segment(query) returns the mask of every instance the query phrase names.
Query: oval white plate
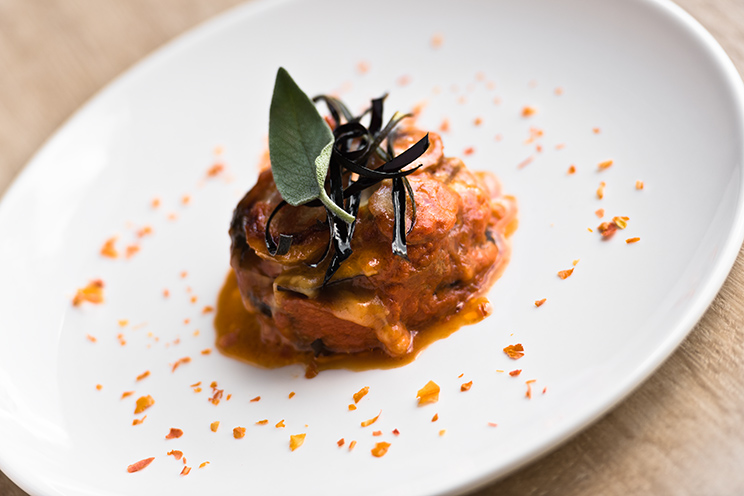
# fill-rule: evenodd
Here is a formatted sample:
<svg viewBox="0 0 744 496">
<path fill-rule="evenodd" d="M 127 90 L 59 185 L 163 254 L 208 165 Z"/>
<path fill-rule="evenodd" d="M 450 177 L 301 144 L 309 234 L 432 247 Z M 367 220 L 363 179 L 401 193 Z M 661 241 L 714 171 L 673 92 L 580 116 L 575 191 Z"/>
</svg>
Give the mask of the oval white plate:
<svg viewBox="0 0 744 496">
<path fill-rule="evenodd" d="M 371 7 L 340 0 L 252 2 L 192 32 L 141 63 L 88 104 L 42 149 L 4 198 L 0 211 L 0 468 L 32 495 L 230 494 L 450 494 L 474 488 L 545 452 L 605 412 L 643 380 L 672 352 L 704 311 L 725 278 L 742 241 L 742 89 L 737 72 L 710 35 L 673 4 L 653 1 L 538 1 L 511 2 L 383 1 Z M 494 170 L 520 202 L 520 227 L 513 239 L 513 259 L 491 294 L 493 316 L 429 347 L 413 364 L 398 369 L 366 372 L 330 371 L 306 381 L 299 367 L 263 371 L 203 350 L 213 346 L 212 314 L 202 314 L 203 305 L 213 305 L 228 268 L 228 224 L 233 206 L 254 181 L 265 138 L 273 78 L 278 65 L 286 66 L 307 93 L 340 91 L 353 109 L 389 90 L 388 110 L 407 110 L 426 100 L 420 123 L 436 130 L 447 117 L 451 131 L 443 133 L 446 154 L 464 157 L 470 168 Z M 75 290 L 96 277 L 106 282 L 105 304 L 71 307 Z M 605 242 L 596 231 L 598 207 L 611 217 L 630 216 L 629 227 Z M 119 250 L 138 242 L 142 250 L 130 259 L 109 260 L 98 255 L 104 240 L 116 235 Z M 439 403 L 417 408 L 416 391 L 431 379 L 443 387 Z M 142 425 L 132 427 L 134 399 L 149 394 L 156 400 Z M 216 406 L 207 401 L 212 380 L 233 397 Z M 216 178 L 206 178 L 217 145 L 227 170 Z M 501 349 L 522 342 L 527 356 L 514 363 Z M 140 473 L 127 474 L 127 465 L 150 456 L 156 460 Z M 182 464 L 165 453 L 181 449 L 193 470 L 181 477 Z M 307 433 L 305 444 L 295 452 L 288 450 L 289 434 Z M 380 440 L 392 443 L 387 456 L 375 459 L 369 451 Z M 352 413 L 346 408 L 362 385 L 371 390 Z M 382 410 L 380 421 L 365 430 L 359 424 Z M 164 440 L 170 427 L 184 429 L 181 439 Z M 581 259 L 569 280 L 555 276 Z M 170 364 L 187 355 L 193 359 L 172 372 Z M 245 439 L 232 439 L 235 426 L 247 427 Z M 139 240 L 135 232 L 150 225 L 154 233 Z M 526 381 L 534 379 L 532 400 L 525 398 Z M 521 116 L 524 105 L 538 110 L 530 119 Z M 597 163 L 613 159 L 611 168 L 599 173 Z M 595 195 L 601 180 L 606 183 L 604 200 Z M 460 393 L 460 384 L 473 380 L 472 390 Z M 524 371 L 516 379 L 503 372 L 518 368 Z M 201 381 L 204 392 L 195 393 L 190 385 Z M 217 434 L 209 430 L 212 421 L 222 422 Z M 532 302 L 548 298 L 538 310 Z"/>
</svg>

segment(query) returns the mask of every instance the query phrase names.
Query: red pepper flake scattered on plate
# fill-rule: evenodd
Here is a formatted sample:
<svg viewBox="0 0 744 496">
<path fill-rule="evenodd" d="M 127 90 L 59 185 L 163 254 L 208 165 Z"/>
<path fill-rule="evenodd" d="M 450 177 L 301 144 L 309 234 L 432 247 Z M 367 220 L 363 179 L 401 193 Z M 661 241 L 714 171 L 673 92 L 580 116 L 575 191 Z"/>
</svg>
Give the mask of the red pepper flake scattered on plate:
<svg viewBox="0 0 744 496">
<path fill-rule="evenodd" d="M 90 342 L 95 343 L 97 342 L 97 338 L 89 334 L 87 334 L 86 337 Z"/>
<path fill-rule="evenodd" d="M 257 396 L 253 398 L 249 401 L 252 402 L 257 402 L 261 400 L 261 396 Z"/>
<path fill-rule="evenodd" d="M 342 438 L 337 441 L 337 445 L 338 447 L 342 447 L 345 443 L 345 442 L 344 438 Z"/>
<path fill-rule="evenodd" d="M 384 442 L 378 442 L 380 443 L 376 443 L 375 447 L 371 450 L 371 454 L 376 457 L 380 457 L 384 456 L 387 452 L 390 446 L 390 443 Z"/>
<path fill-rule="evenodd" d="M 606 185 L 607 184 L 603 181 L 601 181 L 599 186 L 597 190 L 596 189 L 596 194 L 599 199 L 603 199 L 604 197 L 604 189 Z"/>
<path fill-rule="evenodd" d="M 165 436 L 165 439 L 175 439 L 179 438 L 183 435 L 183 431 L 181 429 L 177 428 L 170 428 L 170 432 Z"/>
<path fill-rule="evenodd" d="M 434 49 L 439 49 L 442 45 L 443 41 L 443 37 L 442 35 L 437 33 L 433 35 L 430 41 L 430 46 Z"/>
<path fill-rule="evenodd" d="M 146 378 L 150 375 L 150 371 L 148 370 L 137 376 L 136 381 L 140 381 Z"/>
<path fill-rule="evenodd" d="M 463 392 L 468 391 L 471 389 L 473 382 L 474 381 L 470 381 L 466 383 L 461 384 L 460 391 Z"/>
<path fill-rule="evenodd" d="M 617 225 L 612 222 L 602 222 L 597 228 L 601 235 L 606 239 L 610 238 L 617 230 Z"/>
<path fill-rule="evenodd" d="M 154 459 L 154 457 L 150 457 L 139 461 L 132 464 L 127 467 L 127 472 L 132 473 L 137 472 L 147 467 Z"/>
<path fill-rule="evenodd" d="M 104 242 L 104 244 L 99 252 L 102 256 L 114 259 L 118 257 L 118 253 L 115 247 L 115 243 L 118 237 L 112 237 Z"/>
<path fill-rule="evenodd" d="M 570 165 L 567 171 L 567 174 L 571 175 L 576 173 L 576 169 L 575 165 Z"/>
<path fill-rule="evenodd" d="M 474 147 L 468 147 L 463 150 L 463 155 L 468 156 L 473 154 L 475 150 Z"/>
<path fill-rule="evenodd" d="M 125 253 L 126 258 L 131 258 L 140 251 L 140 247 L 137 245 L 132 245 L 126 246 Z"/>
<path fill-rule="evenodd" d="M 154 232 L 151 226 L 144 226 L 136 232 L 137 237 L 142 238 L 146 236 L 150 235 Z"/>
<path fill-rule="evenodd" d="M 527 389 L 525 396 L 530 399 L 532 398 L 532 390 L 531 385 L 537 381 L 533 379 L 534 380 L 530 380 L 526 381 Z"/>
<path fill-rule="evenodd" d="M 168 455 L 166 456 L 173 456 L 177 461 L 182 459 L 183 453 L 179 450 L 172 450 L 166 454 Z"/>
<path fill-rule="evenodd" d="M 284 423 L 284 419 L 282 419 L 274 426 L 277 428 L 282 428 L 286 427 Z"/>
<path fill-rule="evenodd" d="M 524 356 L 524 346 L 520 343 L 515 344 L 507 346 L 503 350 L 509 358 L 516 360 Z"/>
<path fill-rule="evenodd" d="M 290 439 L 289 446 L 291 451 L 294 451 L 298 448 L 303 445 L 306 435 L 305 433 L 301 433 L 303 434 L 290 435 Z"/>
<path fill-rule="evenodd" d="M 204 307 L 202 311 L 202 314 L 206 314 L 210 313 L 214 311 L 214 307 L 208 305 Z"/>
<path fill-rule="evenodd" d="M 473 124 L 476 126 L 480 126 L 483 122 L 482 118 L 481 117 L 477 117 L 476 119 L 475 117 Z"/>
<path fill-rule="evenodd" d="M 417 392 L 418 404 L 420 406 L 431 403 L 437 402 L 439 398 L 440 388 L 437 384 L 430 380 L 426 385 Z"/>
<path fill-rule="evenodd" d="M 564 93 L 564 89 L 561 87 L 556 87 L 554 90 L 554 94 L 557 96 L 560 96 Z"/>
<path fill-rule="evenodd" d="M 217 431 L 219 427 L 220 423 L 219 421 L 215 421 L 210 424 L 210 430 L 213 432 L 217 432 Z"/>
<path fill-rule="evenodd" d="M 288 399 L 290 399 L 294 397 L 296 393 L 294 392 L 290 392 L 288 396 Z"/>
<path fill-rule="evenodd" d="M 397 428 L 392 431 L 392 434 L 396 436 L 400 435 L 400 431 Z"/>
<path fill-rule="evenodd" d="M 215 177 L 224 171 L 224 165 L 220 163 L 215 163 L 213 166 L 208 169 L 207 174 L 208 177 Z"/>
<path fill-rule="evenodd" d="M 445 133 L 449 131 L 450 129 L 450 123 L 448 119 L 444 118 L 441 123 L 439 127 L 439 131 Z"/>
<path fill-rule="evenodd" d="M 151 207 L 154 208 L 154 209 L 159 207 L 161 203 L 160 199 L 158 198 L 153 198 L 153 199 L 151 202 Z"/>
<path fill-rule="evenodd" d="M 201 353 L 203 355 L 207 355 L 211 354 L 212 350 L 209 348 L 202 350 Z"/>
<path fill-rule="evenodd" d="M 256 425 L 265 425 L 269 423 L 268 419 L 264 419 L 256 422 Z"/>
<path fill-rule="evenodd" d="M 151 407 L 155 402 L 151 395 L 146 395 L 148 396 L 143 396 L 136 400 L 136 407 L 133 414 L 139 414 L 143 412 L 147 409 Z"/>
<path fill-rule="evenodd" d="M 190 298 L 191 303 L 196 303 L 198 299 L 198 297 L 194 295 Z"/>
<path fill-rule="evenodd" d="M 244 427 L 235 427 L 233 430 L 233 435 L 235 439 L 240 439 L 244 437 L 245 436 L 246 428 Z"/>
<path fill-rule="evenodd" d="M 446 431 L 446 429 L 443 429 L 439 431 L 439 436 L 441 437 L 445 435 Z"/>
<path fill-rule="evenodd" d="M 524 168 L 532 162 L 534 158 L 535 157 L 531 156 L 525 159 L 517 165 L 517 168 L 520 169 Z"/>
<path fill-rule="evenodd" d="M 639 241 L 640 241 L 640 237 L 634 237 L 626 239 L 626 243 L 629 244 L 635 243 Z"/>
<path fill-rule="evenodd" d="M 642 190 L 644 189 L 644 185 L 643 181 L 639 180 L 637 180 L 635 184 L 635 189 L 638 190 Z"/>
<path fill-rule="evenodd" d="M 349 451 L 353 450 L 357 443 L 355 440 L 352 440 L 349 445 L 348 449 Z"/>
<path fill-rule="evenodd" d="M 571 268 L 571 269 L 559 271 L 557 274 L 560 279 L 564 280 L 571 276 L 575 268 Z"/>
<path fill-rule="evenodd" d="M 96 386 L 96 390 L 100 391 L 101 389 L 102 391 L 103 386 L 101 384 L 97 384 Z"/>
<path fill-rule="evenodd" d="M 351 411 L 353 411 L 357 409 L 357 407 L 353 404 L 349 404 L 348 406 L 348 410 Z"/>
<path fill-rule="evenodd" d="M 522 117 L 527 118 L 537 113 L 537 111 L 534 107 L 528 106 L 524 106 L 521 113 Z"/>
<path fill-rule="evenodd" d="M 516 377 L 520 375 L 522 371 L 522 369 L 516 369 L 514 370 L 509 372 L 509 375 L 513 377 Z"/>
<path fill-rule="evenodd" d="M 498 425 L 497 423 L 489 422 L 486 424 L 491 427 L 497 427 Z"/>
<path fill-rule="evenodd" d="M 366 427 L 375 423 L 379 418 L 381 414 L 381 409 L 379 414 L 373 418 L 361 422 L 361 427 Z"/>
<path fill-rule="evenodd" d="M 620 229 L 625 229 L 627 226 L 627 222 L 630 218 L 625 216 L 621 217 L 615 216 L 617 217 L 613 217 L 612 222 Z"/>
<path fill-rule="evenodd" d="M 565 148 L 565 143 L 558 143 L 560 144 L 556 144 L 555 147 L 556 150 L 561 150 Z"/>
<path fill-rule="evenodd" d="M 595 210 L 595 215 L 599 218 L 601 219 L 604 215 L 605 214 L 605 210 L 602 208 Z"/>
<path fill-rule="evenodd" d="M 191 470 L 191 467 L 185 466 L 184 465 L 183 469 L 180 474 L 181 476 L 185 476 L 189 474 Z"/>
<path fill-rule="evenodd" d="M 437 413 L 432 417 L 431 422 L 435 422 L 437 421 L 439 417 L 438 418 L 438 413 Z"/>
<path fill-rule="evenodd" d="M 189 195 L 183 195 L 181 201 L 183 205 L 187 205 L 190 203 L 191 199 Z"/>
<path fill-rule="evenodd" d="M 594 134 L 600 134 L 600 128 L 596 127 L 594 127 L 593 130 L 592 130 Z"/>
<path fill-rule="evenodd" d="M 206 461 L 204 462 L 199 465 L 199 469 L 201 469 L 205 467 L 209 464 L 211 463 L 208 461 Z"/>
<path fill-rule="evenodd" d="M 213 393 L 212 397 L 207 400 L 211 402 L 215 406 L 219 404 L 221 399 L 223 396 L 224 390 L 220 389 L 217 389 L 217 388 L 213 386 Z"/>
<path fill-rule="evenodd" d="M 123 399 L 134 394 L 136 392 L 134 391 L 125 391 L 127 392 L 123 392 L 120 399 Z"/>
<path fill-rule="evenodd" d="M 538 307 L 542 306 L 546 301 L 546 298 L 544 298 L 540 300 L 536 300 L 534 303 L 535 306 Z"/>
<path fill-rule="evenodd" d="M 73 306 L 79 306 L 84 302 L 96 304 L 104 303 L 103 292 L 104 285 L 103 280 L 97 279 L 89 282 L 89 284 L 83 288 L 77 290 L 76 294 L 72 301 Z"/>
<path fill-rule="evenodd" d="M 369 386 L 364 386 L 366 387 L 361 388 L 358 392 L 353 394 L 353 398 L 355 403 L 358 403 L 364 396 L 368 394 L 369 390 Z"/>
<path fill-rule="evenodd" d="M 182 364 L 188 363 L 192 361 L 190 357 L 183 357 L 175 362 L 172 366 L 172 372 L 176 372 L 174 371 Z"/>
<path fill-rule="evenodd" d="M 380 436 L 382 435 L 382 431 L 374 431 L 372 434 L 372 436 L 376 436 L 374 437 Z"/>
<path fill-rule="evenodd" d="M 168 289 L 164 289 L 163 292 L 163 296 L 164 298 L 168 298 L 170 295 L 170 293 Z"/>
<path fill-rule="evenodd" d="M 547 387 L 544 387 L 542 391 L 542 394 L 545 394 L 547 391 Z"/>
</svg>

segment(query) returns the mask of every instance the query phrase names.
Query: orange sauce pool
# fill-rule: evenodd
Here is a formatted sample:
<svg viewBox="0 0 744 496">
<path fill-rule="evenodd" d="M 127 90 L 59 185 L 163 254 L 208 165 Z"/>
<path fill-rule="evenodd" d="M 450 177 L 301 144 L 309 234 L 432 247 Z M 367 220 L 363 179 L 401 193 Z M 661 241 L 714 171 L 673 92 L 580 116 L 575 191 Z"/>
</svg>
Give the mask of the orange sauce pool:
<svg viewBox="0 0 744 496">
<path fill-rule="evenodd" d="M 289 347 L 279 347 L 266 344 L 260 337 L 260 328 L 255 316 L 244 307 L 234 272 L 230 270 L 218 298 L 214 324 L 216 331 L 216 347 L 225 355 L 253 365 L 265 368 L 276 368 L 298 363 L 306 365 L 306 377 L 311 378 L 323 370 L 344 368 L 355 371 L 395 368 L 411 363 L 423 349 L 433 342 L 447 337 L 463 326 L 479 322 L 491 314 L 491 304 L 485 296 L 476 296 L 467 301 L 459 311 L 446 319 L 418 331 L 414 336 L 413 351 L 402 357 L 392 357 L 381 350 L 372 350 L 359 353 L 322 356 L 317 357 L 311 352 L 301 352 Z M 489 279 L 483 287 L 487 291 L 502 274 L 510 258 L 510 245 L 505 241 L 517 229 L 517 218 L 512 218 L 505 230 L 504 236 L 499 236 L 497 240 L 501 252 Z"/>
<path fill-rule="evenodd" d="M 231 269 L 219 294 L 215 319 L 216 339 L 216 347 L 225 355 L 259 367 L 268 368 L 275 368 L 297 363 L 306 364 L 306 378 L 314 377 L 319 371 L 342 368 L 357 371 L 373 369 L 385 369 L 398 367 L 412 362 L 423 349 L 433 342 L 445 338 L 461 327 L 479 322 L 491 313 L 491 306 L 487 298 L 481 296 L 473 298 L 466 302 L 461 310 L 446 320 L 419 331 L 414 337 L 413 350 L 403 357 L 392 357 L 380 350 L 372 350 L 359 353 L 330 355 L 315 357 L 312 352 L 301 352 L 288 348 L 280 348 L 268 345 L 261 340 L 259 325 L 254 315 L 243 306 L 235 274 Z"/>
</svg>

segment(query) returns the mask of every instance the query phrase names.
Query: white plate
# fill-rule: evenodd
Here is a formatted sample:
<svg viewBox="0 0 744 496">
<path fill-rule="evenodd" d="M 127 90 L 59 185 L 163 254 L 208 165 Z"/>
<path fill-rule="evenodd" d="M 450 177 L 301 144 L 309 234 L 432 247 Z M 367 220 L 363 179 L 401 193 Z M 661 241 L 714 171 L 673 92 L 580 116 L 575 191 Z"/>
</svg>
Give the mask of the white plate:
<svg viewBox="0 0 744 496">
<path fill-rule="evenodd" d="M 33 495 L 230 494 L 447 494 L 465 491 L 502 475 L 551 448 L 605 412 L 643 380 L 672 352 L 705 310 L 725 278 L 742 241 L 742 88 L 735 69 L 711 36 L 678 8 L 663 1 L 552 1 L 495 2 L 383 1 L 372 7 L 339 0 L 252 2 L 198 29 L 144 61 L 88 104 L 42 149 L 4 198 L 0 211 L 0 469 Z M 233 206 L 254 181 L 265 138 L 273 78 L 278 65 L 286 66 L 308 94 L 338 90 L 354 109 L 389 90 L 388 110 L 409 108 L 427 99 L 420 123 L 436 129 L 446 116 L 452 129 L 444 135 L 446 154 L 460 156 L 468 146 L 476 151 L 465 159 L 472 169 L 493 169 L 520 204 L 520 227 L 513 239 L 513 260 L 490 294 L 496 312 L 489 318 L 429 347 L 413 364 L 398 369 L 366 372 L 329 371 L 307 381 L 299 367 L 263 371 L 203 350 L 214 343 L 210 315 L 201 315 L 202 305 L 213 304 L 228 268 L 228 225 Z M 121 250 L 144 224 L 154 229 L 133 259 L 108 260 L 98 254 L 105 239 L 117 234 Z M 106 282 L 106 303 L 72 308 L 74 290 L 96 277 Z M 600 206 L 611 216 L 629 215 L 629 227 L 604 243 L 595 229 Z M 439 404 L 417 408 L 416 391 L 431 379 L 443 387 Z M 148 393 L 156 399 L 143 425 L 132 427 L 134 398 Z M 216 145 L 223 146 L 227 172 L 217 179 L 206 179 Z M 205 400 L 212 380 L 233 397 L 215 406 Z M 183 450 L 193 471 L 180 477 L 182 464 L 165 455 L 171 449 Z M 541 153 L 525 142 L 531 126 L 544 130 Z M 527 356 L 514 363 L 501 348 L 523 342 Z M 372 457 L 369 450 L 378 439 L 393 443 L 385 458 Z M 156 461 L 139 473 L 127 474 L 127 465 L 153 455 Z M 346 410 L 353 392 L 371 386 L 356 412 Z M 289 452 L 289 434 L 307 433 L 305 445 Z M 555 273 L 570 267 L 580 259 L 572 278 L 560 280 Z M 185 430 L 182 439 L 164 440 L 170 426 Z M 359 441 L 353 452 L 335 445 L 339 438 Z M 359 423 L 383 410 L 379 422 L 364 430 Z M 172 373 L 169 364 L 186 355 L 194 359 Z M 536 379 L 534 399 L 525 398 L 525 380 Z M 245 439 L 232 439 L 234 426 L 248 427 Z M 603 201 L 594 194 L 601 180 L 608 183 Z M 525 104 L 538 109 L 531 119 L 520 116 Z M 614 166 L 599 173 L 596 164 L 610 158 Z M 496 370 L 524 369 L 517 379 Z M 461 394 L 459 384 L 473 380 L 472 390 Z M 196 394 L 188 385 L 200 381 L 206 390 Z M 535 159 L 521 170 L 516 166 L 531 154 Z M 216 419 L 222 423 L 216 434 L 208 426 Z M 145 369 L 152 372 L 146 380 L 134 381 Z M 548 298 L 539 310 L 532 302 Z M 285 418 L 286 429 L 272 427 Z M 121 401 L 127 389 L 137 394 Z"/>
</svg>

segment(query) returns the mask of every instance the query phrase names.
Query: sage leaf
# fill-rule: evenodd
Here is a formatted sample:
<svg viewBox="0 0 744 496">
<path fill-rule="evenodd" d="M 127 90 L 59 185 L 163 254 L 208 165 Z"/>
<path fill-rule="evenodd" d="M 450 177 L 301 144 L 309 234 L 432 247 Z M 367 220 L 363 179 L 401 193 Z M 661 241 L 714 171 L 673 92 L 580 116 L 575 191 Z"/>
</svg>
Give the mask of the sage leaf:
<svg viewBox="0 0 744 496">
<path fill-rule="evenodd" d="M 270 109 L 269 128 L 269 147 L 271 166 L 274 180 L 278 190 L 284 200 L 292 206 L 298 206 L 319 198 L 330 209 L 329 203 L 335 206 L 334 214 L 341 215 L 337 210 L 344 210 L 332 203 L 325 193 L 324 186 L 325 177 L 330 159 L 330 152 L 326 153 L 327 158 L 320 158 L 325 148 L 330 150 L 334 142 L 333 133 L 310 99 L 299 87 L 284 68 L 280 67 L 277 72 Z M 318 166 L 324 167 L 322 171 L 323 180 Z M 345 221 L 351 215 L 347 214 L 344 217 Z"/>
<path fill-rule="evenodd" d="M 327 194 L 324 186 L 327 173 L 331 158 L 334 142 L 332 141 L 323 148 L 315 160 L 315 166 L 317 185 L 319 189 L 319 198 L 324 205 L 334 214 L 346 222 L 350 224 L 355 221 L 355 217 L 336 204 Z"/>
</svg>

